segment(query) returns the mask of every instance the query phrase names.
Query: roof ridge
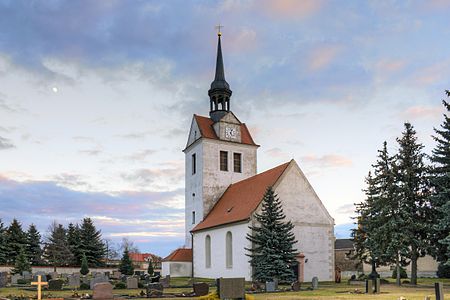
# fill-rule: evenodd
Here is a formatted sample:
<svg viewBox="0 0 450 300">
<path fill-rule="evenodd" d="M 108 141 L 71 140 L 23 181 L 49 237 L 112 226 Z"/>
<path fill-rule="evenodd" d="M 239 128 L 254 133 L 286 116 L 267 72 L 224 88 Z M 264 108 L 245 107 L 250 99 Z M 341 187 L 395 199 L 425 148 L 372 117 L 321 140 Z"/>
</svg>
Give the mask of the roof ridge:
<svg viewBox="0 0 450 300">
<path fill-rule="evenodd" d="M 229 185 L 229 187 L 234 186 L 238 185 L 236 184 L 241 184 L 246 182 L 259 176 L 262 175 L 266 174 L 268 172 L 272 171 L 285 165 L 286 165 L 284 170 L 281 172 L 280 177 L 284 172 L 285 170 L 290 163 L 291 161 L 287 162 L 286 162 L 274 167 L 263 172 L 259 173 L 247 178 Z M 276 181 L 274 182 L 278 181 L 279 176 Z M 225 192 L 224 193 L 225 195 Z"/>
</svg>

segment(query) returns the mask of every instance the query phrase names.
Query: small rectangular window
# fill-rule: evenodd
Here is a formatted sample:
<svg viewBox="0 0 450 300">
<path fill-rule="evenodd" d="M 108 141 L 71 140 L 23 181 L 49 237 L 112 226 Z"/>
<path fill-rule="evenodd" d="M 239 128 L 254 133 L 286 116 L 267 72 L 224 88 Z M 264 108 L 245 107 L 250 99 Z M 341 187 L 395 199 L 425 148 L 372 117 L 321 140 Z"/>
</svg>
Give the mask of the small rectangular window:
<svg viewBox="0 0 450 300">
<path fill-rule="evenodd" d="M 192 224 L 195 224 L 195 211 L 192 211 Z"/>
<path fill-rule="evenodd" d="M 192 154 L 192 175 L 196 174 L 196 154 L 194 154 L 196 153 Z"/>
<path fill-rule="evenodd" d="M 241 153 L 233 153 L 234 168 L 234 172 L 241 173 L 242 171 L 242 165 L 241 160 L 242 156 Z"/>
<path fill-rule="evenodd" d="M 226 151 L 220 151 L 220 170 L 223 171 L 228 171 L 228 152 Z"/>
</svg>

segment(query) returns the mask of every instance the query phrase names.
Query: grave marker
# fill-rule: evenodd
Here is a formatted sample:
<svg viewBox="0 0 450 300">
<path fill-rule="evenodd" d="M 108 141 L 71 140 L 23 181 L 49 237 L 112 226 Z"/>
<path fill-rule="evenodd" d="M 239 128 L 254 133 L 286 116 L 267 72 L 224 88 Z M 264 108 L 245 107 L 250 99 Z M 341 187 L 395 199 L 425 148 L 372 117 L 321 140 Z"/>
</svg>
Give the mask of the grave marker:
<svg viewBox="0 0 450 300">
<path fill-rule="evenodd" d="M 38 292 L 38 296 L 37 300 L 41 300 L 42 298 L 41 292 L 42 286 L 47 285 L 49 284 L 46 282 L 41 281 L 41 275 L 37 275 L 37 282 L 31 282 L 31 285 L 36 285 L 37 287 Z"/>
<path fill-rule="evenodd" d="M 220 299 L 241 298 L 245 298 L 245 278 L 220 278 L 216 280 L 217 284 L 217 290 L 219 291 L 219 295 Z"/>
<path fill-rule="evenodd" d="M 137 289 L 138 287 L 138 279 L 135 277 L 128 277 L 126 281 L 127 289 Z"/>
<path fill-rule="evenodd" d="M 108 282 L 102 282 L 100 283 L 96 283 L 93 288 L 93 299 L 103 299 L 101 300 L 113 299 L 113 286 Z"/>
<path fill-rule="evenodd" d="M 319 286 L 319 282 L 318 277 L 313 277 L 312 280 L 312 289 L 314 290 L 318 289 Z"/>
<path fill-rule="evenodd" d="M 193 289 L 196 297 L 197 296 L 204 296 L 208 294 L 209 294 L 209 286 L 207 283 L 203 283 L 204 282 L 200 283 L 194 283 L 193 285 Z"/>
<path fill-rule="evenodd" d="M 7 277 L 8 273 L 6 272 L 0 272 L 0 288 L 2 288 L 6 287 L 7 283 Z"/>
</svg>

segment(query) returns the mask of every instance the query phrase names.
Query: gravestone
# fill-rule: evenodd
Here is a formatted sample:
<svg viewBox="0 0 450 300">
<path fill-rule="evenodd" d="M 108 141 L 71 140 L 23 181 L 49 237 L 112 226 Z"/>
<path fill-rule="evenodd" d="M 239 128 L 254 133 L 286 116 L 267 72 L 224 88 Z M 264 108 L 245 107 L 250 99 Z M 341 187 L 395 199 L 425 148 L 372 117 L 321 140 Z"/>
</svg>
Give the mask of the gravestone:
<svg viewBox="0 0 450 300">
<path fill-rule="evenodd" d="M 17 283 L 19 279 L 23 279 L 23 277 L 19 274 L 15 274 L 11 276 L 11 284 L 17 284 Z"/>
<path fill-rule="evenodd" d="M 193 285 L 193 289 L 196 297 L 197 296 L 204 296 L 208 294 L 209 294 L 209 285 L 206 283 L 195 283 Z"/>
<path fill-rule="evenodd" d="M 23 271 L 22 274 L 24 280 L 31 280 L 32 278 L 32 276 L 30 272 L 28 271 Z"/>
<path fill-rule="evenodd" d="M 68 276 L 68 286 L 73 287 L 79 287 L 80 285 L 80 276 L 75 274 Z"/>
<path fill-rule="evenodd" d="M 61 279 L 50 279 L 48 283 L 49 290 L 62 290 L 63 282 Z"/>
<path fill-rule="evenodd" d="M 112 280 L 113 279 L 119 280 L 121 277 L 121 272 L 119 271 L 113 271 L 112 275 L 111 276 Z"/>
<path fill-rule="evenodd" d="M 86 284 L 90 285 L 90 280 L 87 278 L 89 277 L 83 276 L 81 280 L 83 284 Z"/>
<path fill-rule="evenodd" d="M 367 280 L 366 281 L 366 293 L 371 294 L 373 294 L 374 293 L 373 280 L 369 279 Z"/>
<path fill-rule="evenodd" d="M 135 277 L 128 277 L 126 281 L 127 289 L 137 289 L 138 287 L 138 279 Z"/>
<path fill-rule="evenodd" d="M 441 282 L 436 282 L 435 285 L 435 292 L 436 300 L 444 300 L 443 283 Z"/>
<path fill-rule="evenodd" d="M 103 299 L 101 300 L 113 299 L 113 286 L 108 282 L 103 282 L 101 283 L 96 283 L 93 288 L 93 299 Z"/>
<path fill-rule="evenodd" d="M 159 283 L 161 283 L 162 284 L 164 288 L 169 288 L 170 286 L 170 275 L 168 275 L 164 278 L 160 278 Z"/>
<path fill-rule="evenodd" d="M 45 282 L 47 281 L 47 277 L 45 273 L 40 271 L 38 272 L 36 272 L 33 277 L 33 281 L 36 281 L 34 282 L 38 281 L 38 276 L 41 276 L 41 281 Z"/>
<path fill-rule="evenodd" d="M 147 298 L 157 297 L 161 297 L 163 294 L 164 287 L 159 283 L 149 283 L 147 286 Z"/>
<path fill-rule="evenodd" d="M 216 280 L 217 284 L 217 291 L 218 289 L 220 299 L 239 298 L 245 298 L 245 278 L 220 278 Z"/>
<path fill-rule="evenodd" d="M 319 286 L 319 282 L 318 277 L 313 277 L 312 280 L 312 289 L 314 290 L 318 289 Z"/>
<path fill-rule="evenodd" d="M 376 278 L 374 281 L 374 292 L 376 293 L 380 293 L 380 287 L 381 283 L 380 278 Z"/>
<path fill-rule="evenodd" d="M 301 285 L 299 281 L 294 281 L 291 285 L 292 292 L 293 291 L 300 291 L 300 289 Z"/>
<path fill-rule="evenodd" d="M 96 277 L 91 279 L 90 284 L 90 289 L 94 289 L 94 287 L 96 284 L 103 283 L 107 283 L 108 281 L 108 279 L 104 276 L 98 276 Z"/>
<path fill-rule="evenodd" d="M 6 287 L 7 283 L 7 277 L 8 273 L 6 272 L 0 272 L 0 288 L 2 288 Z"/>
<path fill-rule="evenodd" d="M 56 272 L 52 272 L 48 275 L 50 275 L 51 279 L 55 279 L 59 278 L 59 274 Z"/>
<path fill-rule="evenodd" d="M 277 288 L 276 286 L 276 282 L 274 281 L 266 281 L 266 285 L 265 283 L 266 288 L 266 292 L 275 292 Z"/>
</svg>

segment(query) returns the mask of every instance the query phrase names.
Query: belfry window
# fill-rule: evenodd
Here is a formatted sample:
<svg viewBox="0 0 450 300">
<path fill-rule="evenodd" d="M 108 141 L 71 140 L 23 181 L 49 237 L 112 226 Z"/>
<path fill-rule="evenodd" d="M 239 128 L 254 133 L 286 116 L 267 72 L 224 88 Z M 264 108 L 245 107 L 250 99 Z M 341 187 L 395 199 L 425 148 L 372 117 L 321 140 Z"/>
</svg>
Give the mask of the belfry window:
<svg viewBox="0 0 450 300">
<path fill-rule="evenodd" d="M 196 154 L 194 154 L 196 153 L 192 154 L 192 175 L 196 174 Z"/>
<path fill-rule="evenodd" d="M 228 152 L 226 151 L 220 151 L 220 170 L 223 171 L 228 171 Z"/>
<path fill-rule="evenodd" d="M 240 153 L 233 153 L 233 154 L 234 172 L 241 173 L 242 171 L 242 154 Z"/>
<path fill-rule="evenodd" d="M 195 211 L 192 211 L 192 224 L 195 224 L 196 220 L 195 219 Z"/>
</svg>

